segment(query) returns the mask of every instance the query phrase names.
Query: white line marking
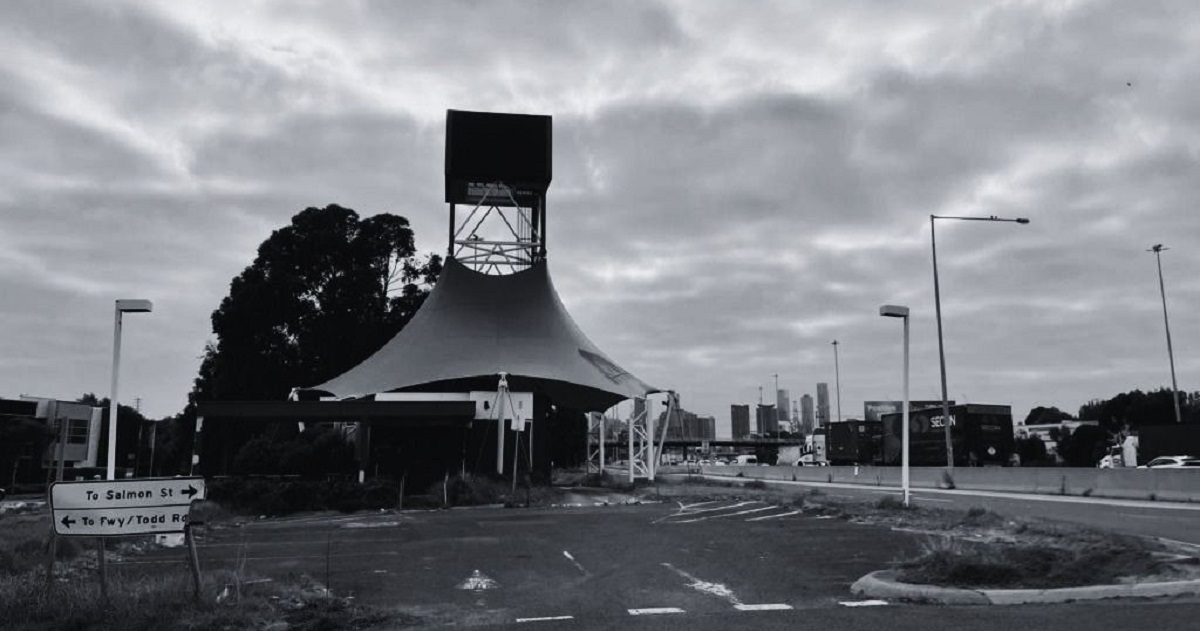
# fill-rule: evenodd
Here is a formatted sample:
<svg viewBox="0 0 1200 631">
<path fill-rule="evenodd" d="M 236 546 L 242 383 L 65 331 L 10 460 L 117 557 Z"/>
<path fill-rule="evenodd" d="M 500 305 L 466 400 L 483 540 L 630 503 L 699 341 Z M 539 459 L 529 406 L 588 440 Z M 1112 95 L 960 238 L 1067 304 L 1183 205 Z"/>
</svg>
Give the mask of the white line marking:
<svg viewBox="0 0 1200 631">
<path fill-rule="evenodd" d="M 565 615 L 561 616 L 534 617 L 526 618 L 518 618 L 514 621 L 518 623 L 531 622 L 556 621 L 575 619 L 570 615 Z"/>
<path fill-rule="evenodd" d="M 691 523 L 713 519 L 717 519 L 737 516 L 759 512 L 767 510 L 772 510 L 776 508 L 775 506 L 767 506 L 763 507 L 731 513 L 712 515 L 692 519 L 675 521 L 674 523 Z"/>
<path fill-rule="evenodd" d="M 707 501 L 690 504 L 686 505 L 681 502 L 676 502 L 680 505 L 680 510 L 682 511 L 710 504 L 716 503 L 721 500 L 710 500 L 712 501 Z"/>
<path fill-rule="evenodd" d="M 802 513 L 802 510 L 796 510 L 790 512 L 779 514 L 763 516 L 759 517 L 749 518 L 745 521 L 749 522 L 766 520 L 790 516 Z"/>
<path fill-rule="evenodd" d="M 675 572 L 691 582 L 687 586 L 692 588 L 698 591 L 726 599 L 732 604 L 736 606 L 741 604 L 740 600 L 729 588 L 722 584 L 703 581 L 683 571 L 676 568 L 669 563 L 664 562 L 662 565 Z"/>
<path fill-rule="evenodd" d="M 789 610 L 793 609 L 791 605 L 776 603 L 774 604 L 741 604 L 735 605 L 735 609 L 741 611 L 759 611 L 782 610 Z"/>
<path fill-rule="evenodd" d="M 581 573 L 585 575 L 585 576 L 589 574 L 586 570 L 569 552 L 564 550 L 563 554 Z"/>
<path fill-rule="evenodd" d="M 678 514 L 684 515 L 682 514 L 691 515 L 701 513 L 719 511 L 738 508 L 745 506 L 761 503 L 756 501 L 742 501 L 730 505 L 694 510 L 682 511 Z"/>
<path fill-rule="evenodd" d="M 652 608 L 630 609 L 628 610 L 629 614 L 634 616 L 643 615 L 677 614 L 685 613 L 684 609 L 669 607 L 662 607 L 660 608 Z"/>
<path fill-rule="evenodd" d="M 865 600 L 863 601 L 840 601 L 839 604 L 849 607 L 878 606 L 885 606 L 889 604 L 887 601 L 881 600 Z"/>
<path fill-rule="evenodd" d="M 680 517 L 694 515 L 702 513 L 727 510 L 755 504 L 759 504 L 762 502 L 752 501 L 744 501 L 729 505 L 693 510 L 688 510 L 682 506 L 677 512 L 656 519 L 651 523 L 658 523 Z"/>
</svg>

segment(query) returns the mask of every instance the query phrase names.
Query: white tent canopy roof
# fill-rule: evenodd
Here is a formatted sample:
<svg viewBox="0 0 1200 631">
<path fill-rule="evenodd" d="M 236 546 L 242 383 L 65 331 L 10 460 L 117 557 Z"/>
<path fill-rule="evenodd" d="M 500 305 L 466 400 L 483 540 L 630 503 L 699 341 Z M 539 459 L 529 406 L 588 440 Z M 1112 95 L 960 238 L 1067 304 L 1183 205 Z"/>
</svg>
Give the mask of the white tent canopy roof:
<svg viewBox="0 0 1200 631">
<path fill-rule="evenodd" d="M 510 387 L 514 390 L 547 394 L 556 404 L 586 411 L 602 411 L 627 398 L 642 397 L 660 391 L 631 375 L 602 353 L 585 335 L 566 311 L 553 287 L 545 259 L 515 274 L 495 276 L 475 272 L 453 258 L 447 260 L 435 289 L 409 324 L 375 354 L 340 376 L 309 389 L 343 399 L 368 397 L 380 392 L 495 390 L 500 371 L 508 373 Z"/>
</svg>

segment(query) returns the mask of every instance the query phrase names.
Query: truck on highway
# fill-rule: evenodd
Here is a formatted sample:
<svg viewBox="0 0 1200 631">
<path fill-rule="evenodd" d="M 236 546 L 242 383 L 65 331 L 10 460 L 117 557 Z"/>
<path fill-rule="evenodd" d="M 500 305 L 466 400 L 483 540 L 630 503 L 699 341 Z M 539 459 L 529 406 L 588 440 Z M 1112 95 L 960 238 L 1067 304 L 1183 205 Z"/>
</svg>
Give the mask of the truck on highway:
<svg viewBox="0 0 1200 631">
<path fill-rule="evenodd" d="M 882 421 L 851 420 L 831 423 L 827 426 L 827 435 L 826 458 L 830 465 L 872 464 L 878 462 L 883 428 Z"/>
<path fill-rule="evenodd" d="M 950 424 L 955 466 L 1009 465 L 1015 450 L 1015 441 L 1011 407 L 1006 405 L 964 404 L 950 406 Z M 946 462 L 945 435 L 945 420 L 941 406 L 910 411 L 910 465 L 915 466 L 944 466 Z M 886 465 L 900 465 L 902 444 L 902 414 L 897 412 L 882 415 L 882 437 L 881 462 Z"/>
</svg>

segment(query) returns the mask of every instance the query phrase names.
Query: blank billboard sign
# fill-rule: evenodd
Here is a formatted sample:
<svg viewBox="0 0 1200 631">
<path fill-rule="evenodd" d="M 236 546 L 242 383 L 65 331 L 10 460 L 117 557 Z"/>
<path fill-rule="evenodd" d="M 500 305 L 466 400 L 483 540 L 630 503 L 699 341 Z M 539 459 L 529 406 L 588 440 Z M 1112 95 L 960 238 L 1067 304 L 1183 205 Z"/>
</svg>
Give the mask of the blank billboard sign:
<svg viewBox="0 0 1200 631">
<path fill-rule="evenodd" d="M 545 194 L 552 178 L 552 117 L 544 115 L 475 112 L 447 110 L 445 161 L 446 203 L 476 204 L 485 198 L 488 205 L 511 206 L 510 193 L 521 206 L 528 205 Z"/>
</svg>

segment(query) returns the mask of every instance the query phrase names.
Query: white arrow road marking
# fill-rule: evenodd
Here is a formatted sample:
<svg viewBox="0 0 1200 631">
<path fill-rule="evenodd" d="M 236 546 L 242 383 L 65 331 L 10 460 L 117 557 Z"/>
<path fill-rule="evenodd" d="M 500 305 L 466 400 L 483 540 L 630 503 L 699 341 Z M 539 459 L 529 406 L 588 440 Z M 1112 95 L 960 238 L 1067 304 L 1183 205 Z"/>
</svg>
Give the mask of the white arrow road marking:
<svg viewBox="0 0 1200 631">
<path fill-rule="evenodd" d="M 766 520 L 790 516 L 802 513 L 802 510 L 795 510 L 793 511 L 779 514 L 756 517 L 746 519 L 745 521 L 749 522 Z"/>
<path fill-rule="evenodd" d="M 498 587 L 496 581 L 485 575 L 476 568 L 470 576 L 457 586 L 458 589 L 475 591 L 479 591 L 491 589 Z"/>
<path fill-rule="evenodd" d="M 673 523 L 691 523 L 703 521 L 711 519 L 717 519 L 729 517 L 733 517 L 748 514 L 769 510 L 773 510 L 778 507 L 771 505 L 768 506 L 731 513 L 709 515 L 692 519 L 680 520 Z"/>
<path fill-rule="evenodd" d="M 732 604 L 736 606 L 742 604 L 736 595 L 729 588 L 722 584 L 703 581 L 683 571 L 676 568 L 669 563 L 663 563 L 661 564 L 688 580 L 692 582 L 686 585 L 698 591 L 726 599 Z"/>
<path fill-rule="evenodd" d="M 643 615 L 677 614 L 685 613 L 685 610 L 679 608 L 669 607 L 662 607 L 658 608 L 628 609 L 629 614 L 634 616 Z"/>
</svg>

